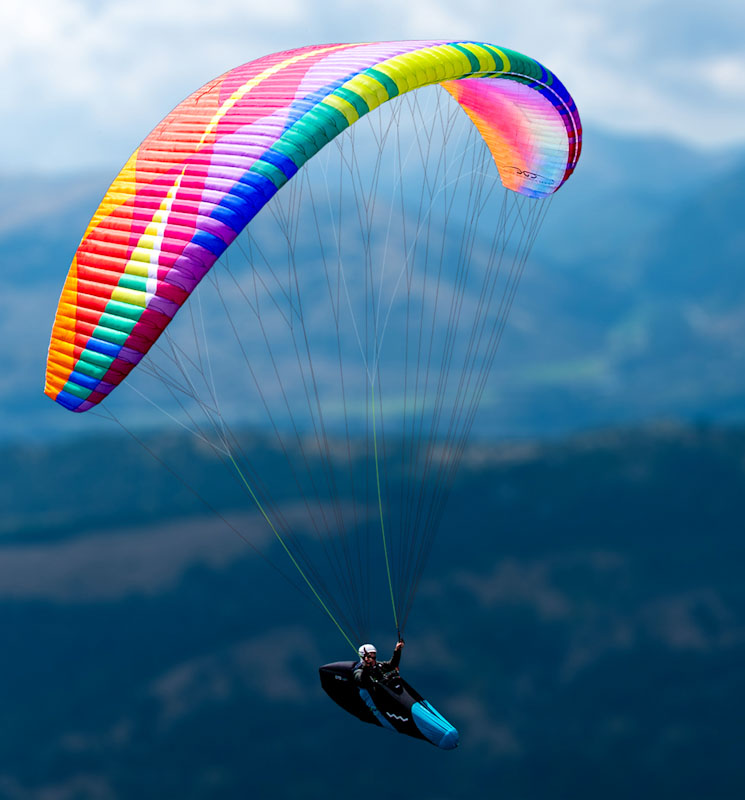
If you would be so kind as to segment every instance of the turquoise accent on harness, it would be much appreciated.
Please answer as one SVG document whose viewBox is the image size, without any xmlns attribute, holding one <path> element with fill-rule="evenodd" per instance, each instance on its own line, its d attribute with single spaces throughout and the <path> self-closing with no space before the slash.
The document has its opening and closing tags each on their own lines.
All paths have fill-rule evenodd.
<svg viewBox="0 0 745 800">
<path fill-rule="evenodd" d="M 390 730 L 394 731 L 396 730 L 381 713 L 377 708 L 369 692 L 365 689 L 359 689 L 359 693 L 366 704 L 380 722 L 382 726 Z"/>
<path fill-rule="evenodd" d="M 412 716 L 419 731 L 433 744 L 443 749 L 449 750 L 457 747 L 459 742 L 459 734 L 456 728 L 454 727 L 425 700 L 412 705 L 411 710 Z"/>
</svg>

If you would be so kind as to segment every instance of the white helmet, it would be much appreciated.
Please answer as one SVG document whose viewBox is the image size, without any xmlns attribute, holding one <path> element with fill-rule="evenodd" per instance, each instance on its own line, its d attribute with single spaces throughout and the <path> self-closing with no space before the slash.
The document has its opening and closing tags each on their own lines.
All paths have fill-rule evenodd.
<svg viewBox="0 0 745 800">
<path fill-rule="evenodd" d="M 359 657 L 362 661 L 366 655 L 373 654 L 377 655 L 376 647 L 372 644 L 364 644 L 359 647 L 358 652 Z"/>
</svg>

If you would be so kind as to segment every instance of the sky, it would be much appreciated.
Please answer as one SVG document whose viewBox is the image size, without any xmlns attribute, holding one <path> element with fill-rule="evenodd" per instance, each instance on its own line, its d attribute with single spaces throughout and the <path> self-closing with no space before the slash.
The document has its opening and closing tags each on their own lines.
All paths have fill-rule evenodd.
<svg viewBox="0 0 745 800">
<path fill-rule="evenodd" d="M 586 124 L 625 134 L 671 139 L 698 148 L 741 148 L 745 143 L 745 5 L 739 0 L 710 0 L 706 3 L 686 4 L 664 0 L 625 0 L 621 3 L 598 0 L 477 0 L 374 0 L 367 2 L 333 0 L 4 0 L 0 13 L 0 65 L 5 119 L 17 121 L 0 129 L 0 174 L 118 168 L 163 115 L 194 90 L 228 69 L 268 53 L 314 43 L 428 38 L 473 39 L 520 51 L 540 61 L 557 74 L 573 95 Z"/>
</svg>

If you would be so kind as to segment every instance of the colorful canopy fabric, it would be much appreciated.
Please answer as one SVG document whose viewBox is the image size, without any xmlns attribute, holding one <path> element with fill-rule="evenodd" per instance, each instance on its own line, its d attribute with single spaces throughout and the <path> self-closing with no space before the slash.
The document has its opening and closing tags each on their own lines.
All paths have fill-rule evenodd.
<svg viewBox="0 0 745 800">
<path fill-rule="evenodd" d="M 236 68 L 205 85 L 176 107 L 147 137 L 114 180 L 88 226 L 70 267 L 54 322 L 47 364 L 45 393 L 70 410 L 86 411 L 104 399 L 142 358 L 210 267 L 255 215 L 310 157 L 355 121 L 390 98 L 438 82 L 459 102 L 488 144 L 505 187 L 529 196 L 542 198 L 556 191 L 573 172 L 581 149 L 581 125 L 574 102 L 560 81 L 538 62 L 509 50 L 471 41 L 420 41 L 408 42 L 316 45 L 270 55 Z"/>
</svg>

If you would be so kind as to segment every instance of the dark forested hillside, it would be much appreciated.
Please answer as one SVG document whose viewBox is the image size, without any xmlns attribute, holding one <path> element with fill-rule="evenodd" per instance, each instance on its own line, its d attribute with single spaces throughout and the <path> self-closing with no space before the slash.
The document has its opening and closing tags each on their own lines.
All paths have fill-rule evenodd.
<svg viewBox="0 0 745 800">
<path fill-rule="evenodd" d="M 391 798 L 660 798 L 734 800 L 745 794 L 741 748 L 745 701 L 745 615 L 743 513 L 745 478 L 745 430 L 658 425 L 640 429 L 598 431 L 551 443 L 525 441 L 470 447 L 406 631 L 403 673 L 461 730 L 462 746 L 452 754 L 361 724 L 330 703 L 317 684 L 317 665 L 348 656 L 348 648 L 327 621 L 140 448 L 117 439 L 90 440 L 77 447 L 5 450 L 2 459 L 3 537 L 0 553 L 0 798 L 153 798 L 324 797 L 362 793 Z M 222 485 L 215 485 L 215 503 L 267 544 L 258 514 Z M 187 441 L 154 439 L 153 448 L 188 460 L 191 479 L 210 481 L 211 463 Z M 395 630 L 381 626 L 374 635 L 382 652 L 393 644 Z M 267 458 L 263 444 L 253 441 L 255 458 Z M 264 549 L 279 564 L 281 553 Z"/>
</svg>

